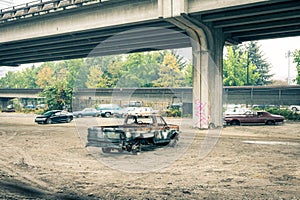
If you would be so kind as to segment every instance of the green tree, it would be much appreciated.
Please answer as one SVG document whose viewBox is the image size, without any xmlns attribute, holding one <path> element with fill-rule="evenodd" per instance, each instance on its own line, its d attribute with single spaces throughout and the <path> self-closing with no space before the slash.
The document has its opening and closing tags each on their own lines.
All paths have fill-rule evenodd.
<svg viewBox="0 0 300 200">
<path fill-rule="evenodd" d="M 30 67 L 23 70 L 20 74 L 20 84 L 21 82 L 20 88 L 38 88 L 38 86 L 36 82 L 37 80 L 37 71 L 34 65 Z"/>
<path fill-rule="evenodd" d="M 256 71 L 257 67 L 250 61 L 249 52 L 250 51 L 245 50 L 239 46 L 230 46 L 228 47 L 227 48 L 227 56 L 224 60 L 223 64 L 223 84 L 226 86 L 235 86 L 252 85 L 256 85 L 257 83 L 257 79 L 259 78 L 260 74 Z"/>
<path fill-rule="evenodd" d="M 67 86 L 66 82 L 62 81 L 60 82 L 56 82 L 52 85 L 46 87 L 41 94 L 42 97 L 45 97 L 45 100 L 50 110 L 53 109 L 63 109 L 68 108 L 71 104 L 72 96 L 72 92 L 73 92 L 72 88 L 68 87 Z"/>
<path fill-rule="evenodd" d="M 154 81 L 154 86 L 159 87 L 180 87 L 185 86 L 185 81 L 184 74 L 180 71 L 178 62 L 177 61 L 175 56 L 170 53 L 167 53 L 164 57 L 163 63 L 162 64 L 159 69 L 159 74 L 158 72 L 159 77 L 158 79 Z"/>
<path fill-rule="evenodd" d="M 193 65 L 191 64 L 187 64 L 184 69 L 183 71 L 184 73 L 185 81 L 187 86 L 192 87 L 193 85 Z"/>
<path fill-rule="evenodd" d="M 300 84 L 300 50 L 295 50 L 293 53 L 293 58 L 294 56 L 293 62 L 296 63 L 297 74 L 296 79 L 296 83 L 299 84 Z"/>
<path fill-rule="evenodd" d="M 110 88 L 115 86 L 118 81 L 120 77 L 122 72 L 121 67 L 121 56 L 102 56 L 104 57 L 99 57 L 91 58 L 87 59 L 86 62 L 87 68 L 89 68 L 88 77 L 86 82 L 85 85 L 90 88 L 94 88 L 98 87 L 103 88 Z"/>
<path fill-rule="evenodd" d="M 44 67 L 43 67 L 38 71 L 36 83 L 40 88 L 46 88 L 46 87 L 51 85 L 53 83 L 54 79 L 53 75 L 54 73 L 54 72 L 50 67 L 46 66 Z"/>
<path fill-rule="evenodd" d="M 256 41 L 252 41 L 246 44 L 245 45 L 246 48 L 245 48 L 248 53 L 248 62 L 253 64 L 257 68 L 253 71 L 256 72 L 260 75 L 259 76 L 256 81 L 252 84 L 255 85 L 268 85 L 272 83 L 271 79 L 273 75 L 271 74 L 270 73 L 270 64 L 262 57 L 264 57 L 262 52 L 260 51 L 260 47 Z"/>
<path fill-rule="evenodd" d="M 21 71 L 11 72 L 13 71 L 8 72 L 5 76 L 0 79 L 0 87 L 3 88 L 36 88 L 38 87 L 36 83 L 36 76 L 37 72 L 34 66 L 28 68 L 26 68 Z"/>
<path fill-rule="evenodd" d="M 47 102 L 49 109 L 64 109 L 72 105 L 72 96 L 73 92 L 74 84 L 76 84 L 77 76 L 80 70 L 79 70 L 83 65 L 83 59 L 75 59 L 73 60 L 69 60 L 53 63 L 54 62 L 49 63 L 45 63 L 45 65 L 41 68 L 47 71 L 44 72 L 52 72 L 51 77 L 47 77 L 51 80 L 44 85 L 43 91 L 41 94 L 41 96 L 45 97 L 45 101 Z M 51 66 L 51 70 L 48 69 L 48 66 Z"/>
<path fill-rule="evenodd" d="M 15 72 L 10 71 L 6 73 L 5 77 L 1 78 L 0 82 L 1 86 L 1 88 L 17 88 L 18 81 L 17 80 L 18 77 L 17 77 Z"/>
<path fill-rule="evenodd" d="M 228 58 L 224 59 L 223 68 L 223 82 L 225 86 L 240 86 L 245 84 L 245 82 L 242 77 L 246 74 L 245 69 L 240 61 L 239 55 L 237 52 L 236 48 L 235 48 L 231 46 L 229 47 L 227 47 L 227 57 Z"/>
<path fill-rule="evenodd" d="M 126 56 L 126 59 L 122 66 L 122 72 L 118 85 L 124 87 L 152 87 L 153 83 L 152 82 L 157 79 L 158 75 L 158 71 L 159 65 L 158 61 L 160 60 L 160 53 L 156 52 L 149 52 L 147 53 L 133 53 Z"/>
<path fill-rule="evenodd" d="M 101 86 L 102 77 L 103 73 L 100 67 L 98 66 L 92 66 L 90 69 L 88 77 L 86 84 L 87 87 L 90 88 L 96 88 Z"/>
</svg>

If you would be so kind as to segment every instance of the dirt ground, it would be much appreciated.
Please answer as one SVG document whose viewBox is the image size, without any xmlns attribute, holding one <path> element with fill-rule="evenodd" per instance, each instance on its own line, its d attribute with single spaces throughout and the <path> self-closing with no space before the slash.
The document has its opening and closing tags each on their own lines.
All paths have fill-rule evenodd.
<svg viewBox="0 0 300 200">
<path fill-rule="evenodd" d="M 0 113 L 0 199 L 300 199 L 300 122 L 287 122 L 283 125 L 269 126 L 247 126 L 229 127 L 209 131 L 193 129 L 189 119 L 177 119 L 167 118 L 167 122 L 179 123 L 182 132 L 178 146 L 174 148 L 170 147 L 145 149 L 138 155 L 113 152 L 109 154 L 104 154 L 97 148 L 93 147 L 85 148 L 87 128 L 93 125 L 115 123 L 113 119 L 95 118 L 88 117 L 75 120 L 68 124 L 39 125 L 34 123 L 34 114 Z"/>
</svg>

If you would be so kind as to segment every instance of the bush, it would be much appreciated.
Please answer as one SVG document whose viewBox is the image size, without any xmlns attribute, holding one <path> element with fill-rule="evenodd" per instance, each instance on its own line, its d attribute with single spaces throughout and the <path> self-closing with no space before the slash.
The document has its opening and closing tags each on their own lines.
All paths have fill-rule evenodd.
<svg viewBox="0 0 300 200">
<path fill-rule="evenodd" d="M 180 109 L 174 108 L 172 108 L 166 111 L 167 118 L 168 117 L 180 117 L 182 114 Z"/>
<path fill-rule="evenodd" d="M 285 117 L 285 119 L 290 120 L 296 121 L 300 121 L 300 114 L 297 113 L 286 109 L 270 108 L 269 108 L 265 110 L 273 114 L 281 115 Z"/>
</svg>

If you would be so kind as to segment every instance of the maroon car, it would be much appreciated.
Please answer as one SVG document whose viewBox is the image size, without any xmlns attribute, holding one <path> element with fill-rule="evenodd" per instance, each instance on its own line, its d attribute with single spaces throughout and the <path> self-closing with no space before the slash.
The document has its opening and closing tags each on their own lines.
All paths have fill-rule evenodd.
<svg viewBox="0 0 300 200">
<path fill-rule="evenodd" d="M 274 125 L 277 123 L 282 122 L 286 119 L 283 116 L 279 115 L 275 115 L 265 111 L 256 111 L 254 112 L 246 112 L 245 114 L 239 115 L 231 115 L 225 116 L 225 121 L 227 125 L 232 125 L 251 124 L 259 124 Z"/>
</svg>

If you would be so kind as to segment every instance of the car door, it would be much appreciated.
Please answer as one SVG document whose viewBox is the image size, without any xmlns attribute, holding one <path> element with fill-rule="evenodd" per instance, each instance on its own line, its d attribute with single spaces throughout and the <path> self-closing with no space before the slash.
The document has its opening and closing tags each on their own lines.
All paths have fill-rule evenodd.
<svg viewBox="0 0 300 200">
<path fill-rule="evenodd" d="M 57 111 L 59 112 L 53 112 L 50 117 L 51 121 L 54 122 L 60 122 L 58 121 L 59 119 L 59 113 L 61 112 Z"/>
<path fill-rule="evenodd" d="M 55 114 L 54 119 L 55 117 L 55 122 L 59 122 L 66 121 L 67 116 L 61 111 L 56 113 Z"/>
<path fill-rule="evenodd" d="M 85 116 L 91 116 L 92 114 L 91 113 L 91 109 L 87 108 L 85 108 L 82 113 L 84 117 Z"/>
<path fill-rule="evenodd" d="M 158 116 L 156 117 L 158 129 L 160 130 L 158 134 L 158 138 L 161 139 L 166 140 L 170 139 L 169 136 L 170 129 L 169 128 L 167 125 L 167 124 L 161 116 Z"/>
<path fill-rule="evenodd" d="M 255 114 L 251 114 L 247 119 L 247 123 L 264 123 L 265 120 L 264 119 L 260 113 L 253 113 Z"/>
</svg>

